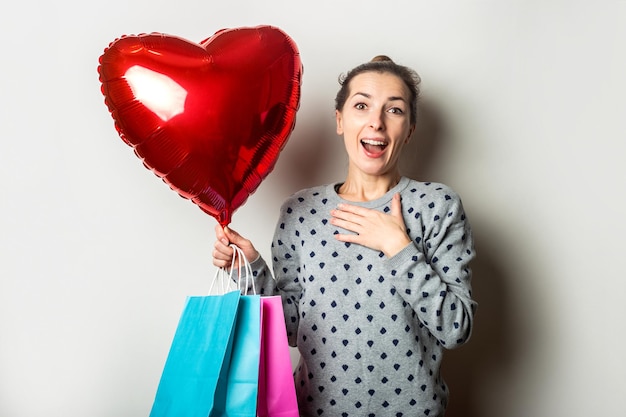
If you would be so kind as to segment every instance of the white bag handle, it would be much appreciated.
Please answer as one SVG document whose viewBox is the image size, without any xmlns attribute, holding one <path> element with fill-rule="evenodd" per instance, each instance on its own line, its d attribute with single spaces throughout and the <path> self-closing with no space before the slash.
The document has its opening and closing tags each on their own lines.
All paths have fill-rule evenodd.
<svg viewBox="0 0 626 417">
<path fill-rule="evenodd" d="M 230 271 L 223 267 L 217 269 L 210 287 L 209 292 L 211 294 L 216 281 L 221 281 L 221 294 L 225 294 L 228 289 L 228 285 L 232 282 L 236 282 L 238 291 L 243 291 L 242 282 L 245 276 L 245 291 L 242 295 L 248 295 L 248 288 L 251 281 L 253 295 L 256 295 L 256 289 L 251 266 L 243 251 L 237 245 L 232 244 L 230 245 L 234 252 L 231 262 Z M 237 272 L 237 276 L 235 280 L 234 272 L 236 268 Z M 237 269 L 235 266 L 236 260 L 237 258 Z"/>
</svg>

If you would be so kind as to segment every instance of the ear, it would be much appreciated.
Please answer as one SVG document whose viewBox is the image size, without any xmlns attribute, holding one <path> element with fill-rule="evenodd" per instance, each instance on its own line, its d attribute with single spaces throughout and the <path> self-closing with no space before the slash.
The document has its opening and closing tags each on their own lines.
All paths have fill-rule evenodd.
<svg viewBox="0 0 626 417">
<path fill-rule="evenodd" d="M 343 135 L 344 131 L 343 130 L 343 124 L 342 113 L 338 110 L 335 111 L 336 115 L 336 131 L 338 135 Z"/>
</svg>

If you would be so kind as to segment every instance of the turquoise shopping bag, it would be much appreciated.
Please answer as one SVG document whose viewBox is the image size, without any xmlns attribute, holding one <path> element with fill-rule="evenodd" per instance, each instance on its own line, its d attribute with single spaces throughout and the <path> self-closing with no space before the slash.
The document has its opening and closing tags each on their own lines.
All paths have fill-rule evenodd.
<svg viewBox="0 0 626 417">
<path fill-rule="evenodd" d="M 149 417 L 208 417 L 216 407 L 216 393 L 221 392 L 221 385 L 228 381 L 236 323 L 241 298 L 240 291 L 233 291 L 222 295 L 200 296 L 188 297 L 171 345 L 161 377 L 151 412 Z M 219 397 L 218 403 L 222 401 Z"/>
<path fill-rule="evenodd" d="M 240 299 L 235 327 L 233 343 L 226 381 L 218 385 L 215 397 L 215 407 L 209 416 L 213 417 L 256 417 L 259 376 L 259 367 L 261 344 L 261 298 L 257 295 L 243 295 Z"/>
</svg>

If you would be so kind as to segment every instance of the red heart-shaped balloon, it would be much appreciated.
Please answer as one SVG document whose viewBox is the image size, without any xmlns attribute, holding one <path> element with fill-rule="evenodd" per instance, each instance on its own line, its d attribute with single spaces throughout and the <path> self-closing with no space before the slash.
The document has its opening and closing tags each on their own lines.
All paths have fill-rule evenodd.
<svg viewBox="0 0 626 417">
<path fill-rule="evenodd" d="M 199 44 L 178 37 L 157 33 L 121 37 L 111 43 L 100 58 L 98 70 L 105 100 L 120 137 L 135 150 L 146 166 L 183 197 L 189 199 L 224 226 L 230 223 L 233 212 L 243 204 L 272 170 L 280 153 L 293 130 L 299 105 L 302 67 L 298 50 L 292 39 L 279 29 L 271 26 L 260 26 L 251 28 L 223 29 Z"/>
</svg>

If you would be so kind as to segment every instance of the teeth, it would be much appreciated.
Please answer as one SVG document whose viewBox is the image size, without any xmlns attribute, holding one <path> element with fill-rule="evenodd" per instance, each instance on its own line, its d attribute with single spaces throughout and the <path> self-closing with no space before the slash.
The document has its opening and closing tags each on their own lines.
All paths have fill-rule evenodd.
<svg viewBox="0 0 626 417">
<path fill-rule="evenodd" d="M 385 144 L 385 142 L 376 140 L 367 139 L 363 139 L 362 142 L 363 143 L 376 146 L 384 146 Z"/>
</svg>

